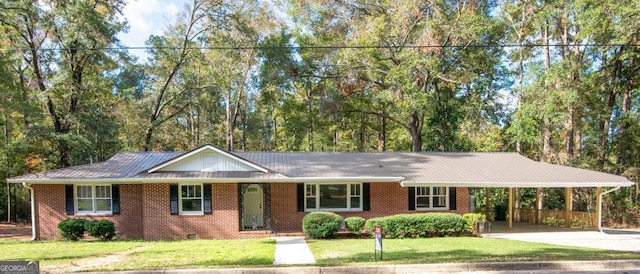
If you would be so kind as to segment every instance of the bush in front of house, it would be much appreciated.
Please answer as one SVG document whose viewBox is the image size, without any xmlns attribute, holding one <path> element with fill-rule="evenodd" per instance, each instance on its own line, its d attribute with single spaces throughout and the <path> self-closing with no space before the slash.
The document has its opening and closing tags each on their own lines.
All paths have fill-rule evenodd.
<svg viewBox="0 0 640 274">
<path fill-rule="evenodd" d="M 360 235 L 365 225 L 366 221 L 364 218 L 357 216 L 353 216 L 355 217 L 349 217 L 344 220 L 346 228 L 353 233 L 357 235 Z"/>
<path fill-rule="evenodd" d="M 104 241 L 108 241 L 112 239 L 115 235 L 115 226 L 113 222 L 108 220 L 93 220 L 91 221 L 86 221 L 85 226 L 86 232 L 93 237 L 98 238 Z"/>
<path fill-rule="evenodd" d="M 57 225 L 63 238 L 69 240 L 76 241 L 83 237 L 85 232 L 85 224 L 86 220 L 77 218 L 69 218 L 62 221 Z"/>
<path fill-rule="evenodd" d="M 342 219 L 340 215 L 334 213 L 328 212 L 313 212 L 308 214 L 304 217 L 302 221 L 303 231 L 307 237 L 320 239 L 335 238 L 337 234 L 341 227 Z"/>
<path fill-rule="evenodd" d="M 480 224 L 484 224 L 484 223 L 487 219 L 486 220 L 486 215 L 481 213 L 467 213 L 462 216 L 466 223 L 466 228 L 468 232 L 474 235 L 478 235 L 482 233 L 482 231 L 478 231 L 478 225 Z"/>
<path fill-rule="evenodd" d="M 368 219 L 365 225 L 369 231 L 373 231 L 377 227 L 381 227 L 386 238 L 421 238 L 451 236 L 457 236 L 466 230 L 466 222 L 460 215 L 452 213 L 421 213 L 417 214 L 399 214 L 390 216 Z"/>
</svg>

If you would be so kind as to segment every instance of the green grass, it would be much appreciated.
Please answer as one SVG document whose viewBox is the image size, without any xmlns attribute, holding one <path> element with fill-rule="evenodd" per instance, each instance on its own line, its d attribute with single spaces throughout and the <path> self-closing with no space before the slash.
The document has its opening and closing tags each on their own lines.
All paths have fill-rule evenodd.
<svg viewBox="0 0 640 274">
<path fill-rule="evenodd" d="M 82 269 L 86 271 L 128 270 L 141 269 L 139 270 L 210 267 L 271 266 L 274 259 L 275 241 L 267 239 L 255 239 L 251 240 L 202 240 L 180 241 L 112 241 L 108 242 L 96 241 L 81 241 L 77 242 L 63 241 L 48 241 L 36 242 L 14 241 L 0 241 L 0 260 L 15 260 L 40 261 L 41 266 L 52 266 L 72 262 L 77 264 L 79 260 L 101 257 L 138 248 L 131 253 L 120 258 L 114 263 Z"/>
<path fill-rule="evenodd" d="M 563 246 L 499 239 L 490 239 L 466 237 L 454 237 L 450 238 L 404 239 L 383 239 L 383 260 L 374 262 L 374 239 L 316 240 L 307 240 L 309 246 L 315 256 L 318 265 L 327 266 L 373 264 L 417 264 L 440 263 L 480 262 L 562 260 L 598 260 L 621 259 L 640 259 L 640 253 L 618 252 L 584 248 Z"/>
<path fill-rule="evenodd" d="M 142 270 L 161 269 L 211 267 L 236 267 L 259 266 L 270 266 L 273 264 L 275 247 L 275 240 L 261 239 L 263 240 L 253 239 L 249 240 L 211 240 L 177 241 L 149 242 L 150 247 L 135 252 L 125 257 L 121 262 L 105 267 L 90 269 L 96 271 L 113 270 L 134 270 L 138 269 Z"/>
<path fill-rule="evenodd" d="M 94 256 L 103 256 L 128 250 L 132 248 L 145 245 L 147 243 L 140 241 L 116 241 L 108 242 L 96 241 L 92 242 L 84 241 L 75 242 L 65 241 L 46 241 L 40 242 L 20 241 L 2 240 L 0 243 L 0 260 L 15 260 L 40 261 L 40 265 L 53 265 L 65 262 L 73 261 Z"/>
<path fill-rule="evenodd" d="M 42 266 L 54 266 L 72 262 L 77 263 L 84 259 L 90 261 L 107 255 L 130 251 L 112 262 L 83 269 L 89 271 L 145 270 L 187 268 L 204 268 L 272 266 L 275 248 L 275 241 L 270 239 L 253 240 L 203 240 L 181 241 L 113 241 L 109 242 L 93 241 L 70 242 L 66 241 L 24 242 L 4 240 L 0 242 L 0 260 L 39 260 Z M 319 266 L 339 266 L 377 264 L 421 264 L 436 263 L 522 261 L 559 260 L 595 260 L 640 259 L 640 253 L 621 252 L 533 243 L 499 239 L 489 239 L 466 237 L 411 239 L 383 239 L 383 261 L 374 261 L 374 239 L 307 240 Z"/>
</svg>

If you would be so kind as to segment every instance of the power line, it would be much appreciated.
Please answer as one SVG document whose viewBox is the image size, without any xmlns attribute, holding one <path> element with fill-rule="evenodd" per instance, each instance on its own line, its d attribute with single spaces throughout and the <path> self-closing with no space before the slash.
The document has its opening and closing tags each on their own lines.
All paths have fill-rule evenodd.
<svg viewBox="0 0 640 274">
<path fill-rule="evenodd" d="M 307 46 L 208 46 L 186 47 L 190 50 L 301 50 L 324 49 L 333 49 L 337 50 L 342 49 L 411 49 L 434 48 L 454 48 L 458 49 L 471 48 L 524 48 L 547 47 L 572 47 L 595 48 L 630 47 L 640 47 L 640 44 L 624 43 L 626 44 L 609 44 L 585 43 L 583 44 L 525 44 L 521 45 L 517 44 L 497 44 L 493 45 L 487 44 L 455 45 L 404 45 L 400 46 L 390 45 L 375 45 L 371 46 L 363 45 L 329 45 Z M 171 49 L 181 49 L 181 47 L 150 47 L 146 46 L 140 47 L 135 46 L 129 47 L 126 46 L 122 47 L 109 47 L 87 48 L 39 48 L 38 51 L 65 51 L 69 50 L 84 51 L 108 51 L 131 50 Z M 30 48 L 8 47 L 10 48 L 0 48 L 0 51 L 23 51 L 30 50 Z"/>
</svg>

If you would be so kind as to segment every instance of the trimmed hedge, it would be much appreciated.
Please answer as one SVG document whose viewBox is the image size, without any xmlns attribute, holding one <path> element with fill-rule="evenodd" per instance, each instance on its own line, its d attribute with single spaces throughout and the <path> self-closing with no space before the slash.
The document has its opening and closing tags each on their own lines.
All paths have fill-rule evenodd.
<svg viewBox="0 0 640 274">
<path fill-rule="evenodd" d="M 357 235 L 360 235 L 367 221 L 363 218 L 358 216 L 353 216 L 355 217 L 349 217 L 344 220 L 346 228 L 353 233 Z"/>
<path fill-rule="evenodd" d="M 85 228 L 87 233 L 95 238 L 99 238 L 104 241 L 108 241 L 112 239 L 115 235 L 115 226 L 113 222 L 108 220 L 97 220 L 93 221 L 89 221 L 85 222 Z"/>
<path fill-rule="evenodd" d="M 474 235 L 476 235 L 480 234 L 480 231 L 477 231 L 477 227 L 479 223 L 484 223 L 486 220 L 486 215 L 481 213 L 467 213 L 462 216 L 466 223 L 466 228 L 468 232 Z"/>
<path fill-rule="evenodd" d="M 94 237 L 107 241 L 112 239 L 115 235 L 115 226 L 113 222 L 108 220 L 87 220 L 79 218 L 69 218 L 62 221 L 57 225 L 63 238 L 68 240 L 77 241 L 84 237 L 85 232 Z"/>
<path fill-rule="evenodd" d="M 328 212 L 313 212 L 306 215 L 305 216 L 302 221 L 303 230 L 306 236 L 312 238 L 324 239 L 329 238 L 335 238 L 337 234 L 341 227 L 342 219 L 340 215 L 334 213 Z"/>
<path fill-rule="evenodd" d="M 366 221 L 366 226 L 369 231 L 373 231 L 375 227 L 381 227 L 386 238 L 421 238 L 451 236 L 457 236 L 466 230 L 466 222 L 460 215 L 452 213 L 421 213 L 419 214 L 401 214 L 370 219 Z"/>
<path fill-rule="evenodd" d="M 85 232 L 85 226 L 86 220 L 77 218 L 69 218 L 62 221 L 57 225 L 63 238 L 69 240 L 76 241 L 83 237 Z"/>
</svg>

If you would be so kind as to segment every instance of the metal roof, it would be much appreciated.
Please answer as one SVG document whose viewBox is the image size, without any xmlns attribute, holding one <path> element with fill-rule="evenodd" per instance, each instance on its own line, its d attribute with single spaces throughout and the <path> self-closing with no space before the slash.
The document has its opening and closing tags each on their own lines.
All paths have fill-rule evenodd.
<svg viewBox="0 0 640 274">
<path fill-rule="evenodd" d="M 634 184 L 624 177 L 606 173 L 534 161 L 515 153 L 425 153 L 392 152 L 370 153 L 340 152 L 231 152 L 231 154 L 265 168 L 270 172 L 201 172 L 197 171 L 181 172 L 148 172 L 156 169 L 160 165 L 180 158 L 189 153 L 173 152 L 126 152 L 118 154 L 104 162 L 59 169 L 7 179 L 12 183 L 61 183 L 84 182 L 107 182 L 130 183 L 196 181 L 207 182 L 314 182 L 330 181 L 401 182 L 403 186 L 438 185 L 473 187 L 587 187 L 610 186 L 629 186 Z"/>
</svg>

